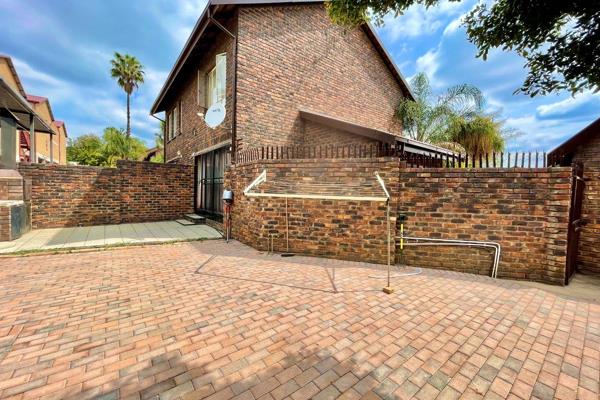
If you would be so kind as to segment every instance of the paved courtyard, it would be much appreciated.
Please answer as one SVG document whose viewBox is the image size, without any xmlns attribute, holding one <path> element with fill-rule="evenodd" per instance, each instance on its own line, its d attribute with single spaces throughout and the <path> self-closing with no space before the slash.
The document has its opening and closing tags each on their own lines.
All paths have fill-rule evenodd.
<svg viewBox="0 0 600 400">
<path fill-rule="evenodd" d="M 600 304 L 574 300 L 512 282 L 456 273 L 424 270 L 422 274 L 395 278 L 392 283 L 397 292 L 391 295 L 382 294 L 381 268 L 365 264 L 299 257 L 287 258 L 262 254 L 232 241 L 229 245 L 219 240 L 68 254 L 0 258 L 0 398 L 23 399 L 50 398 L 153 399 L 324 399 L 431 398 L 598 399 L 600 362 Z"/>
<path fill-rule="evenodd" d="M 16 240 L 7 242 L 0 242 L 0 253 L 8 253 L 44 250 L 62 250 L 87 247 L 97 247 L 144 244 L 177 241 L 221 238 L 221 234 L 216 230 L 206 225 L 182 225 L 175 221 L 163 221 L 159 222 L 133 223 L 79 227 L 40 229 L 33 230 Z"/>
</svg>

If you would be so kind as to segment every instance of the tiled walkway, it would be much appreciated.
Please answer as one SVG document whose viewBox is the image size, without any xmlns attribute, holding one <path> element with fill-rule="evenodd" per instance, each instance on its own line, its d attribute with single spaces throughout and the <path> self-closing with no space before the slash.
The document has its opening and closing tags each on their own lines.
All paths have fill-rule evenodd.
<svg viewBox="0 0 600 400">
<path fill-rule="evenodd" d="M 46 229 L 40 229 L 34 230 L 13 241 L 7 242 L 0 242 L 0 253 L 8 253 L 24 251 L 49 250 L 90 247 L 96 247 L 129 244 L 142 244 L 199 239 L 208 239 L 221 238 L 220 234 L 214 229 L 205 225 L 182 225 L 174 221 L 165 221 L 163 222 L 137 223 L 128 224 Z"/>
<path fill-rule="evenodd" d="M 382 294 L 383 280 L 371 277 L 382 274 L 378 266 L 301 257 L 287 258 L 263 255 L 234 242 L 208 241 L 70 254 L 0 258 L 0 397 L 18 399 L 51 398 L 156 399 L 324 399 L 339 398 L 499 399 L 598 399 L 600 362 L 600 305 L 561 297 L 511 282 L 457 273 L 424 270 L 422 274 L 393 279 L 394 295 Z"/>
</svg>

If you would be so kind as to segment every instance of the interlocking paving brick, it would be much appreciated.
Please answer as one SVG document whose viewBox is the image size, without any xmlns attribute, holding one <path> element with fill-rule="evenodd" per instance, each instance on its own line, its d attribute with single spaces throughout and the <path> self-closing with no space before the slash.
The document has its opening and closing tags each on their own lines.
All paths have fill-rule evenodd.
<svg viewBox="0 0 600 400">
<path fill-rule="evenodd" d="M 383 281 L 370 278 L 379 267 L 367 264 L 303 257 L 283 259 L 259 253 L 238 243 L 218 241 L 32 257 L 0 258 L 0 386 L 0 398 L 87 398 L 156 399 L 266 400 L 418 398 L 454 399 L 459 398 L 598 398 L 600 365 L 600 306 L 485 277 L 425 269 L 421 275 L 393 279 L 394 295 L 381 293 Z M 213 256 L 198 274 L 199 264 Z M 335 289 L 330 280 L 335 267 Z"/>
</svg>

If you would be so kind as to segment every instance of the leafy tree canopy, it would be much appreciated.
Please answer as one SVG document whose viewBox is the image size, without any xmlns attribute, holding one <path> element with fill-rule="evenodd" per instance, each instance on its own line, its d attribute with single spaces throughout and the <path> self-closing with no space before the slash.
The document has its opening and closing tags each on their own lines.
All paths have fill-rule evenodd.
<svg viewBox="0 0 600 400">
<path fill-rule="evenodd" d="M 459 153 L 482 154 L 503 150 L 506 139 L 514 136 L 519 133 L 503 128 L 503 122 L 494 115 L 486 114 L 483 108 L 485 103 L 482 93 L 478 88 L 468 84 L 462 84 L 451 87 L 438 96 L 434 95 L 427 76 L 423 73 L 417 73 L 410 83 L 415 99 L 402 98 L 397 109 L 397 116 L 402 122 L 404 134 L 410 138 L 439 145 Z"/>
<path fill-rule="evenodd" d="M 157 155 L 153 156 L 150 160 L 151 162 L 160 163 L 164 163 L 164 154 L 162 150 L 164 149 L 164 140 L 165 122 L 161 120 L 159 123 L 159 130 L 155 134 L 155 141 L 156 147 L 160 150 Z"/>
<path fill-rule="evenodd" d="M 418 73 L 412 79 L 410 83 L 415 99 L 413 100 L 406 98 L 401 99 L 397 111 L 397 115 L 402 122 L 404 134 L 413 139 L 426 142 L 438 143 L 447 139 L 446 133 L 452 120 L 458 118 L 470 118 L 481 113 L 484 103 L 484 99 L 480 90 L 472 85 L 464 84 L 457 85 L 448 89 L 441 95 L 435 97 L 426 74 Z"/>
<path fill-rule="evenodd" d="M 465 153 L 477 156 L 504 150 L 505 140 L 502 134 L 502 123 L 487 115 L 478 115 L 470 119 L 460 118 L 453 119 L 449 127 L 447 134 L 450 142 L 458 144 L 463 148 Z"/>
<path fill-rule="evenodd" d="M 67 149 L 67 160 L 82 165 L 90 165 L 95 166 L 104 165 L 105 161 L 103 150 L 103 143 L 100 137 L 93 134 L 89 134 L 74 138 L 76 139 L 69 138 Z"/>
<path fill-rule="evenodd" d="M 104 130 L 102 137 L 92 134 L 83 135 L 75 139 L 70 139 L 67 148 L 67 160 L 81 165 L 100 166 L 115 166 L 118 159 L 140 159 L 146 154 L 146 147 L 142 141 L 136 138 L 128 137 L 123 130 L 112 127 L 109 127 Z"/>
<path fill-rule="evenodd" d="M 519 90 L 532 96 L 568 89 L 573 94 L 587 89 L 600 90 L 600 0 L 494 0 L 489 2 L 481 2 L 467 14 L 463 21 L 470 41 L 478 47 L 478 57 L 486 59 L 490 49 L 499 48 L 506 50 L 513 50 L 525 58 L 528 74 L 522 86 Z M 327 5 L 330 16 L 336 23 L 346 26 L 357 26 L 371 19 L 380 24 L 386 14 L 401 15 L 410 5 L 419 4 L 429 7 L 438 5 L 441 0 L 331 0 Z"/>
</svg>

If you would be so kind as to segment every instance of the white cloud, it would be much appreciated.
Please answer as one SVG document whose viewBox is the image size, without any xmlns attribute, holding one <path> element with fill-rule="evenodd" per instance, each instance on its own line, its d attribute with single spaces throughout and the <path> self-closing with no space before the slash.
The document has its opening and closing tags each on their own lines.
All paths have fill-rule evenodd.
<svg viewBox="0 0 600 400">
<path fill-rule="evenodd" d="M 438 49 L 431 49 L 417 59 L 416 63 L 416 67 L 417 71 L 425 73 L 432 82 L 435 80 L 434 77 L 439 67 L 439 54 Z"/>
<path fill-rule="evenodd" d="M 161 26 L 171 37 L 179 49 L 181 49 L 191 33 L 193 28 L 206 6 L 208 0 L 166 0 L 152 9 L 157 21 Z"/>
<path fill-rule="evenodd" d="M 433 34 L 443 27 L 447 19 L 461 13 L 464 8 L 464 3 L 458 2 L 442 1 L 440 4 L 427 8 L 421 5 L 415 5 L 408 8 L 401 16 L 396 17 L 392 14 L 385 15 L 383 31 L 386 36 L 393 41 L 405 38 L 415 37 Z"/>
<path fill-rule="evenodd" d="M 570 97 L 553 103 L 538 106 L 536 110 L 539 116 L 544 117 L 549 117 L 562 116 L 582 106 L 591 101 L 596 101 L 600 100 L 600 94 L 587 91 L 574 97 Z"/>
<path fill-rule="evenodd" d="M 38 84 L 52 86 L 58 86 L 62 84 L 62 81 L 50 75 L 40 71 L 34 69 L 30 65 L 23 61 L 17 58 L 11 58 L 14 64 L 18 74 L 21 79 L 32 82 Z"/>
<path fill-rule="evenodd" d="M 449 23 L 445 28 L 443 32 L 443 36 L 448 36 L 454 34 L 460 27 L 461 26 L 464 15 L 460 15 L 462 16 L 456 18 Z"/>
</svg>

